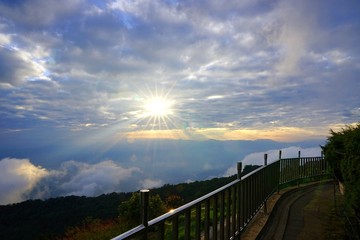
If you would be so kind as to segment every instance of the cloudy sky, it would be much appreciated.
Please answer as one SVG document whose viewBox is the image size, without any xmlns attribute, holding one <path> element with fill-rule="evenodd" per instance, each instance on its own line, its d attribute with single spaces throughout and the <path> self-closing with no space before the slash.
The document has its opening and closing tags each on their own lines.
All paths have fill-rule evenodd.
<svg viewBox="0 0 360 240">
<path fill-rule="evenodd" d="M 349 124 L 358 122 L 360 118 L 360 44 L 360 2 L 356 0 L 279 1 L 257 0 L 228 1 L 208 0 L 204 1 L 172 0 L 63 0 L 0 0 L 0 117 L 1 163 L 7 166 L 30 165 L 40 170 L 38 177 L 43 179 L 51 173 L 31 164 L 36 161 L 46 168 L 46 161 L 40 162 L 40 152 L 60 158 L 65 151 L 68 155 L 63 160 L 76 160 L 61 167 L 72 165 L 81 170 L 87 166 L 79 164 L 76 154 L 85 149 L 109 149 L 123 141 L 130 143 L 145 139 L 218 140 L 245 140 L 268 139 L 284 142 L 292 142 L 327 138 L 330 128 L 337 129 Z M 129 167 L 116 166 L 130 175 L 139 170 Z M 106 168 L 114 164 L 113 159 L 101 159 Z M 32 155 L 37 150 L 38 160 Z M 99 162 L 93 162 L 91 167 L 96 167 Z M 149 179 L 153 183 L 159 180 Z"/>
</svg>

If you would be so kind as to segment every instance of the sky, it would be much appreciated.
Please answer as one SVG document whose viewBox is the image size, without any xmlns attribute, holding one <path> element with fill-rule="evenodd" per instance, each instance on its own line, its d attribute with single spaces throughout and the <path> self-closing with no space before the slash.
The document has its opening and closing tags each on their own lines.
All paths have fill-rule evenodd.
<svg viewBox="0 0 360 240">
<path fill-rule="evenodd" d="M 60 194 L 81 193 L 81 188 L 96 189 L 96 182 L 80 184 L 93 171 L 100 175 L 109 173 L 118 183 L 144 173 L 140 159 L 150 162 L 160 156 L 159 151 L 178 152 L 180 142 L 221 141 L 254 141 L 265 139 L 288 144 L 283 147 L 311 147 L 305 141 L 320 143 L 326 139 L 330 129 L 336 130 L 360 120 L 360 44 L 360 2 L 356 0 L 279 1 L 257 0 L 227 1 L 209 0 L 205 1 L 171 0 L 62 0 L 0 0 L 0 165 L 4 165 L 0 178 L 9 179 L 0 188 L 1 192 L 10 197 L 0 203 L 9 203 L 26 199 L 25 195 L 42 185 L 39 196 L 51 188 L 44 183 L 54 176 L 73 187 Z M 154 169 L 153 176 L 142 180 L 142 186 L 157 186 L 168 180 L 157 177 Z M 253 148 L 254 152 L 272 151 L 275 145 L 268 148 Z M 67 177 L 72 168 L 80 179 Z M 245 157 L 250 151 L 243 151 L 236 156 Z M 167 140 L 169 144 L 159 143 L 158 139 Z M 234 165 L 222 166 L 225 171 Z M 113 185 L 105 181 L 102 186 Z M 222 150 L 224 156 L 230 153 Z M 124 154 L 129 148 L 133 151 Z"/>
</svg>

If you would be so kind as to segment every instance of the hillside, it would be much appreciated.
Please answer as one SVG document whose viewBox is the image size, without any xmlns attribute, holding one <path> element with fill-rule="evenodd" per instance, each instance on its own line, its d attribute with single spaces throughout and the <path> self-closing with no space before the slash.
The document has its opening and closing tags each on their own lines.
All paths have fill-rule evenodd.
<svg viewBox="0 0 360 240">
<path fill-rule="evenodd" d="M 130 198 L 133 193 L 111 193 L 101 195 L 96 197 L 74 196 L 61 197 L 44 200 L 30 200 L 23 202 L 4 206 L 0 206 L 0 239 L 52 239 L 56 238 L 61 239 L 65 232 L 70 229 L 80 225 L 89 219 L 94 219 L 116 221 L 119 214 L 119 205 Z M 162 187 L 151 190 L 151 195 L 159 195 L 163 201 L 169 196 L 176 196 L 181 200 L 177 203 L 186 203 L 214 190 L 234 180 L 236 176 L 230 176 L 232 177 L 216 178 L 204 181 L 198 181 L 190 183 L 182 183 L 174 185 L 167 184 Z M 259 166 L 245 166 L 243 174 L 245 174 Z"/>
</svg>

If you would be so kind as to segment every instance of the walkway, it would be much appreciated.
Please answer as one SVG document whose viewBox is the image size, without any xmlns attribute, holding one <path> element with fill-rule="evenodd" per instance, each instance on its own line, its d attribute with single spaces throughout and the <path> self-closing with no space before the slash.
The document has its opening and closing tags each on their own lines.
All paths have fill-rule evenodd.
<svg viewBox="0 0 360 240">
<path fill-rule="evenodd" d="M 328 182 L 309 185 L 305 187 L 295 188 L 289 191 L 281 193 L 270 208 L 271 214 L 260 213 L 257 220 L 250 224 L 249 230 L 246 230 L 243 239 L 255 239 L 282 240 L 300 240 L 304 239 L 309 240 L 314 239 L 318 240 L 337 239 L 343 234 L 342 228 L 339 232 L 335 225 L 332 230 L 330 226 L 336 220 L 332 219 L 332 211 L 334 207 L 334 187 L 332 182 Z M 261 222 L 266 222 L 265 226 L 261 225 Z M 258 228 L 259 233 L 253 230 Z"/>
</svg>

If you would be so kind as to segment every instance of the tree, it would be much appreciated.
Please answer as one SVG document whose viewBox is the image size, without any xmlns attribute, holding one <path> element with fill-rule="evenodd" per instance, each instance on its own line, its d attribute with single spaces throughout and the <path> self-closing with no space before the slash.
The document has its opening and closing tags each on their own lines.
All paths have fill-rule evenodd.
<svg viewBox="0 0 360 240">
<path fill-rule="evenodd" d="M 169 195 L 167 198 L 166 196 L 165 203 L 168 210 L 177 208 L 182 205 L 184 204 L 184 200 L 178 195 Z"/>
<path fill-rule="evenodd" d="M 343 131 L 341 132 L 336 132 L 332 130 L 330 130 L 331 137 L 328 137 L 326 145 L 322 147 L 325 155 L 325 160 L 326 160 L 333 171 L 334 176 L 341 182 L 344 180 L 342 175 L 341 166 L 341 162 L 344 158 L 345 152 L 345 135 Z"/>
<path fill-rule="evenodd" d="M 139 224 L 140 220 L 140 195 L 138 192 L 134 192 L 129 200 L 127 201 L 122 202 L 119 207 L 119 216 L 122 221 L 126 222 L 132 226 L 135 226 Z M 166 208 L 164 202 L 163 202 L 158 194 L 154 195 L 149 197 L 149 204 L 148 215 L 149 219 L 152 219 L 156 217 L 165 213 L 166 212 Z"/>
<path fill-rule="evenodd" d="M 339 132 L 330 131 L 331 135 L 328 139 L 327 143 L 323 148 L 325 154 L 325 158 L 333 170 L 334 174 L 340 181 L 344 182 L 345 188 L 345 197 L 346 201 L 354 210 L 356 215 L 360 218 L 360 122 L 355 126 L 347 126 Z"/>
</svg>

